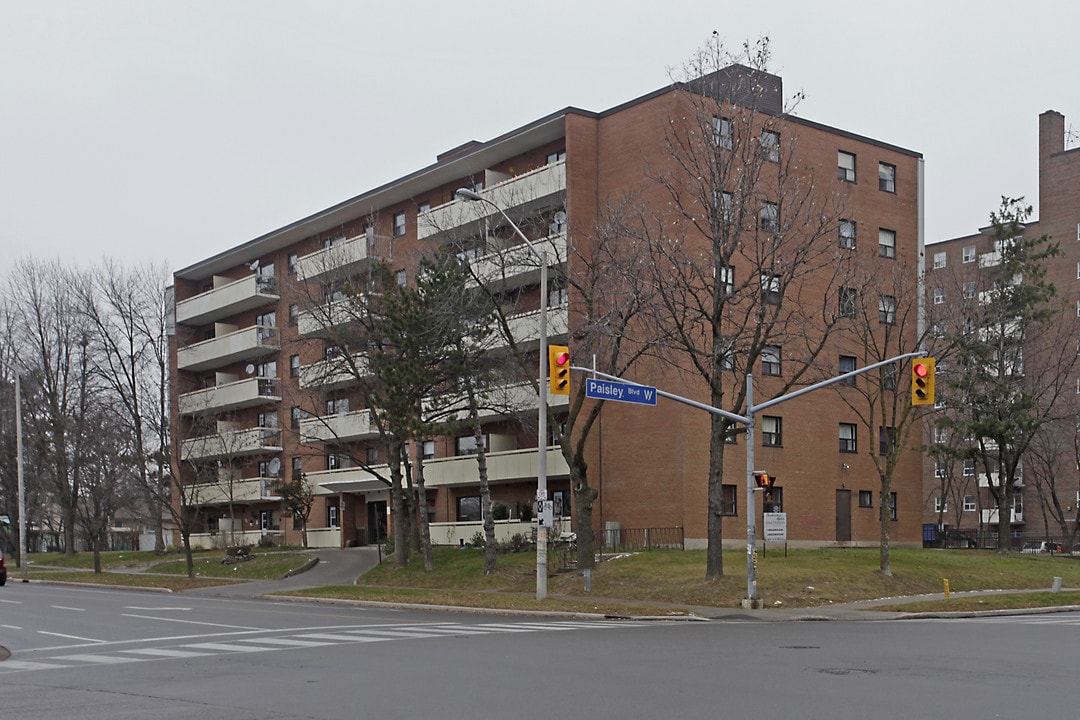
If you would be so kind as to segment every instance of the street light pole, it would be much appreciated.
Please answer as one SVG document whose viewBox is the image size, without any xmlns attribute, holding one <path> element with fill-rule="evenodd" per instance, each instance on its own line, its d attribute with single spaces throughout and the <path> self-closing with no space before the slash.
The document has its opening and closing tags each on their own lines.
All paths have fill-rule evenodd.
<svg viewBox="0 0 1080 720">
<path fill-rule="evenodd" d="M 538 432 L 537 501 L 547 501 L 547 422 L 548 408 L 546 380 L 547 370 L 548 263 L 529 239 L 500 206 L 472 189 L 462 188 L 455 191 L 455 197 L 468 201 L 479 201 L 487 204 L 496 210 L 506 221 L 540 264 L 539 372 L 538 385 L 539 397 Z M 548 531 L 538 511 L 536 582 L 536 600 L 544 600 L 547 595 L 547 571 Z"/>
</svg>

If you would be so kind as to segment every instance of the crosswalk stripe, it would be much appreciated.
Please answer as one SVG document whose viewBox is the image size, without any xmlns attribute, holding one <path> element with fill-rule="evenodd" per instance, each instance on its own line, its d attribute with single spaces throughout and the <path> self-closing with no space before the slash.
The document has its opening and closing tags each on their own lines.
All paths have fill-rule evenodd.
<svg viewBox="0 0 1080 720">
<path fill-rule="evenodd" d="M 74 655 L 57 656 L 54 660 L 85 662 L 95 664 L 116 664 L 132 662 L 136 661 L 136 658 L 127 658 L 110 655 L 88 654 L 72 654 Z"/>
<path fill-rule="evenodd" d="M 302 640 L 287 638 L 255 638 L 247 640 L 240 640 L 240 642 L 247 642 L 267 644 L 301 648 L 310 647 L 324 647 L 334 644 L 330 642 Z"/>
<path fill-rule="evenodd" d="M 199 643 L 180 646 L 187 648 L 214 650 L 224 652 L 257 652 L 274 650 L 280 648 L 240 645 L 236 644 L 218 643 Z"/>
<path fill-rule="evenodd" d="M 47 663 L 27 661 L 10 660 L 0 663 L 0 671 L 25 670 L 38 670 L 59 669 L 67 666 L 62 665 Z"/>
<path fill-rule="evenodd" d="M 433 637 L 429 632 L 414 632 L 394 630 L 384 630 L 366 629 L 364 630 L 355 630 L 345 631 L 350 635 L 385 637 L 388 639 L 398 638 L 402 639 L 425 638 Z"/>
<path fill-rule="evenodd" d="M 307 633 L 296 636 L 300 638 L 307 638 L 319 640 L 329 640 L 343 642 L 371 642 L 389 640 L 392 638 L 382 637 L 364 637 L 356 635 L 351 635 L 343 633 Z"/>
<path fill-rule="evenodd" d="M 131 649 L 120 651 L 122 652 L 140 655 L 155 656 L 165 658 L 186 658 L 203 657 L 213 654 L 206 652 L 200 652 L 161 648 L 146 648 L 144 649 Z"/>
</svg>

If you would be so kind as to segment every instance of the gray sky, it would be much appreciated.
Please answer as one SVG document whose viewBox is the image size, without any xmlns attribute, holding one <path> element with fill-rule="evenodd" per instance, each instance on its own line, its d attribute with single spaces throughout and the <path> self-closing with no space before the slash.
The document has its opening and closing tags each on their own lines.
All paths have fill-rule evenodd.
<svg viewBox="0 0 1080 720">
<path fill-rule="evenodd" d="M 432 163 L 437 154 L 469 140 L 486 140 L 570 105 L 598 112 L 656 89 L 717 30 L 730 48 L 767 34 L 787 95 L 801 88 L 807 93 L 798 115 L 924 153 L 926 161 L 926 228 L 929 242 L 968 233 L 985 224 L 1003 193 L 1037 200 L 1037 115 L 1048 108 L 1065 113 L 1067 127 L 1080 127 L 1080 43 L 1076 42 L 1080 5 L 1073 0 L 1013 2 L 791 2 L 547 0 L 541 3 L 498 0 L 388 2 L 211 0 L 0 0 L 0 274 L 19 257 L 54 258 L 85 265 L 107 256 L 130 262 L 165 262 L 175 270 Z"/>
</svg>

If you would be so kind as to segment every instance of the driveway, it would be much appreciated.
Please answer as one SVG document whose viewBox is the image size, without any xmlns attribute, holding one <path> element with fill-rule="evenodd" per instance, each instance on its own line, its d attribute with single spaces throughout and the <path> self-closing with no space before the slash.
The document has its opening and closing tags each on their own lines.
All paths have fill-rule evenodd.
<svg viewBox="0 0 1080 720">
<path fill-rule="evenodd" d="M 273 592 L 331 585 L 353 585 L 358 577 L 379 563 L 379 550 L 375 546 L 339 549 L 320 549 L 308 551 L 309 555 L 318 559 L 318 563 L 307 570 L 283 579 L 231 583 L 226 585 L 188 590 L 184 594 L 227 597 L 257 597 Z"/>
</svg>

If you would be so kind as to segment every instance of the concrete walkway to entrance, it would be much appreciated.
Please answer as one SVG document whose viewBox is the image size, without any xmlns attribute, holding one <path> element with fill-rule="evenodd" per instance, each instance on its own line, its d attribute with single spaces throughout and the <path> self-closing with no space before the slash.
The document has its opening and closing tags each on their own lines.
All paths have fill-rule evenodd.
<svg viewBox="0 0 1080 720">
<path fill-rule="evenodd" d="M 188 590 L 184 594 L 227 597 L 258 597 L 269 593 L 330 585 L 353 585 L 359 576 L 379 564 L 379 549 L 375 546 L 339 549 L 321 549 L 306 551 L 319 562 L 306 571 L 282 579 L 232 583 L 224 585 Z"/>
</svg>

